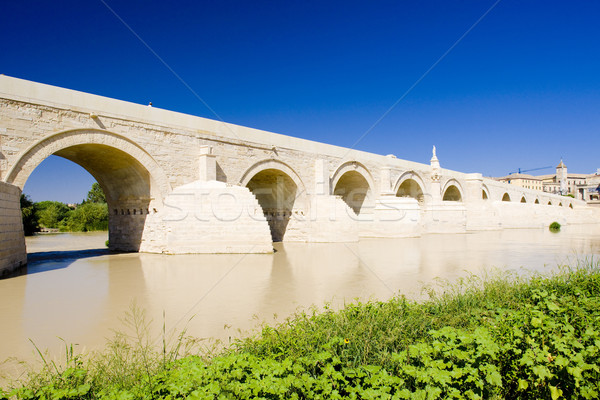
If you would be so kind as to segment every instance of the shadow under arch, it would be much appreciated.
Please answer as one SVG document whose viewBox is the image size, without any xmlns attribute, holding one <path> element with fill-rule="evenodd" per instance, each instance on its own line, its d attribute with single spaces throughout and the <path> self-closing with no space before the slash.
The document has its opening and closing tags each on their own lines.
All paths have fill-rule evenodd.
<svg viewBox="0 0 600 400">
<path fill-rule="evenodd" d="M 462 187 L 459 182 L 455 179 L 451 178 L 446 182 L 442 191 L 442 201 L 451 201 L 462 202 L 464 198 Z"/>
<path fill-rule="evenodd" d="M 332 195 L 340 196 L 345 203 L 353 210 L 356 215 L 367 212 L 368 210 L 372 211 L 374 207 L 374 201 L 373 188 L 375 187 L 373 177 L 367 168 L 361 163 L 357 161 L 347 161 L 338 166 L 330 179 L 330 186 Z"/>
<path fill-rule="evenodd" d="M 6 182 L 18 186 L 22 190 L 29 176 L 40 163 L 52 154 L 69 160 L 81 166 L 95 178 L 105 192 L 109 211 L 109 241 L 111 250 L 126 251 L 138 251 L 140 247 L 146 216 L 162 207 L 163 198 L 171 189 L 167 177 L 154 159 L 136 143 L 122 136 L 104 130 L 92 129 L 75 129 L 52 134 L 38 141 L 21 153 L 7 175 Z"/>
<path fill-rule="evenodd" d="M 500 200 L 506 202 L 510 202 L 511 200 L 510 196 L 509 194 L 505 192 L 503 195 L 502 199 Z"/>
<path fill-rule="evenodd" d="M 283 241 L 290 220 L 295 213 L 306 214 L 306 193 L 304 184 L 296 172 L 287 164 L 279 160 L 267 159 L 255 163 L 244 172 L 239 181 L 240 185 L 248 188 L 255 196 L 269 225 L 273 242 L 279 242 Z"/>
<path fill-rule="evenodd" d="M 424 182 L 420 175 L 414 171 L 407 171 L 400 176 L 396 182 L 394 186 L 394 192 L 397 197 L 410 197 L 415 199 L 421 204 L 424 202 L 425 196 L 424 197 L 425 187 Z"/>
</svg>

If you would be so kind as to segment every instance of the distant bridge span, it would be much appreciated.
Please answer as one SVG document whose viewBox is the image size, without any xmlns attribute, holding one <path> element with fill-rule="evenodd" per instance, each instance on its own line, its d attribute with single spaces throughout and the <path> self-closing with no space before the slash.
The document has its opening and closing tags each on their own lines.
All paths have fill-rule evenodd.
<svg viewBox="0 0 600 400">
<path fill-rule="evenodd" d="M 0 271 L 25 264 L 25 250 L 18 210 L 18 198 L 30 174 L 47 157 L 54 154 L 79 164 L 93 175 L 105 192 L 109 208 L 109 242 L 113 250 L 169 253 L 272 252 L 272 240 L 320 242 L 354 241 L 361 237 L 400 237 L 432 232 L 462 232 L 474 230 L 547 226 L 550 222 L 575 223 L 589 222 L 598 216 L 583 201 L 517 187 L 484 178 L 479 174 L 466 174 L 441 168 L 435 154 L 428 165 L 301 139 L 4 76 L 0 76 L 0 201 L 2 246 L 0 250 Z"/>
</svg>

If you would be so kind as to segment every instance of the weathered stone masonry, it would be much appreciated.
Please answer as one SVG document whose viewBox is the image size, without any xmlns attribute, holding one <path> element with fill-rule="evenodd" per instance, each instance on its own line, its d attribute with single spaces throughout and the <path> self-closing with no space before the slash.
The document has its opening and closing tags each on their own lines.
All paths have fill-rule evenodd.
<svg viewBox="0 0 600 400">
<path fill-rule="evenodd" d="M 20 207 L 20 196 L 21 192 L 19 188 L 15 186 L 0 182 L 0 277 L 9 272 L 18 269 L 26 264 L 26 251 Z"/>
</svg>

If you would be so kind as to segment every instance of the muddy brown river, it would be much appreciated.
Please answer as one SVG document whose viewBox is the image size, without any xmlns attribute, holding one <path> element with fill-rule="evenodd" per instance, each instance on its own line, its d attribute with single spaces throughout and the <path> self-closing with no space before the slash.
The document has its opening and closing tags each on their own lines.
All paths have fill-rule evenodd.
<svg viewBox="0 0 600 400">
<path fill-rule="evenodd" d="M 26 274 L 0 280 L 0 359 L 36 360 L 31 340 L 41 349 L 47 349 L 51 357 L 61 358 L 64 342 L 76 344 L 77 351 L 101 349 L 114 330 L 123 329 L 122 317 L 134 305 L 144 310 L 154 322 L 154 331 L 158 339 L 164 321 L 169 332 L 185 329 L 190 336 L 228 341 L 233 338 L 248 334 L 261 322 L 281 321 L 296 310 L 330 302 L 335 308 L 355 299 L 386 299 L 398 293 L 418 298 L 423 284 L 432 284 L 438 278 L 453 280 L 471 273 L 481 274 L 490 269 L 549 272 L 561 263 L 574 263 L 578 259 L 600 255 L 600 227 L 596 225 L 564 226 L 560 233 L 551 233 L 547 229 L 487 231 L 465 234 L 435 234 L 403 239 L 364 239 L 357 243 L 335 244 L 276 243 L 274 255 L 201 255 L 111 254 L 105 248 L 106 233 L 40 235 L 26 239 L 30 261 Z M 15 368 L 15 361 L 0 363 L 0 375 Z"/>
</svg>

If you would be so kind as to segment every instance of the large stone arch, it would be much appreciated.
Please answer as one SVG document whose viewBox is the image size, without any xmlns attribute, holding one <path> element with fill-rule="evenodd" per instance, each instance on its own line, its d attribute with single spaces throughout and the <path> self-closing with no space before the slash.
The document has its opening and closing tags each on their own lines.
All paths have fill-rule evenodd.
<svg viewBox="0 0 600 400">
<path fill-rule="evenodd" d="M 441 192 L 442 200 L 447 201 L 456 201 L 463 202 L 465 198 L 464 193 L 462 186 L 458 180 L 451 178 L 446 181 L 443 188 Z M 456 188 L 454 189 L 451 188 Z"/>
<path fill-rule="evenodd" d="M 423 203 L 425 198 L 425 185 L 423 180 L 419 174 L 412 170 L 404 173 L 399 177 L 394 186 L 394 192 L 397 196 L 402 197 L 406 197 L 406 196 L 414 198 L 420 203 Z"/>
<path fill-rule="evenodd" d="M 255 196 L 269 225 L 273 242 L 283 241 L 290 224 L 294 222 L 292 216 L 302 220 L 307 213 L 306 206 L 306 192 L 304 183 L 294 169 L 282 161 L 271 159 L 267 159 L 258 162 L 249 167 L 240 178 L 239 184 L 249 189 Z"/>
<path fill-rule="evenodd" d="M 5 181 L 23 189 L 28 177 L 41 162 L 51 155 L 56 154 L 68 159 L 87 169 L 81 160 L 72 160 L 78 156 L 62 151 L 68 148 L 83 145 L 102 145 L 124 152 L 146 169 L 155 183 L 156 194 L 163 197 L 171 191 L 171 187 L 166 175 L 156 161 L 141 147 L 129 139 L 122 136 L 105 130 L 93 129 L 75 129 L 55 133 L 36 142 L 20 154 L 17 160 L 7 172 Z M 60 154 L 56 152 L 62 152 L 64 156 Z M 95 178 L 94 173 L 90 172 Z"/>
<path fill-rule="evenodd" d="M 353 210 L 356 215 L 367 212 L 372 212 L 374 207 L 374 190 L 375 186 L 373 177 L 367 168 L 361 163 L 357 161 L 346 161 L 338 166 L 330 179 L 331 194 L 340 196 L 345 203 Z"/>
<path fill-rule="evenodd" d="M 109 209 L 109 240 L 111 250 L 138 251 L 142 240 L 142 236 L 147 215 L 155 212 L 162 207 L 164 198 L 171 190 L 168 178 L 156 161 L 141 147 L 129 139 L 108 131 L 96 129 L 78 129 L 54 133 L 39 140 L 22 152 L 7 173 L 6 182 L 22 188 L 35 168 L 50 155 L 56 155 L 67 159 L 83 167 L 96 179 L 105 192 Z"/>
</svg>

